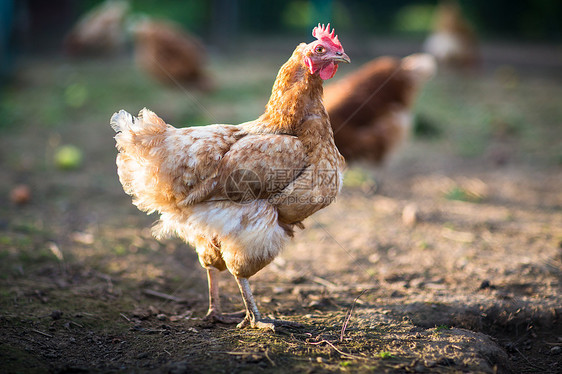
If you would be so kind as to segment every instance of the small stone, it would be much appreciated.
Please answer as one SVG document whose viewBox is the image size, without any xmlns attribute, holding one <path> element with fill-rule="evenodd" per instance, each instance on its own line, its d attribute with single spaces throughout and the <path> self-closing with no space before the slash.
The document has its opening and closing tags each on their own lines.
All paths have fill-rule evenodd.
<svg viewBox="0 0 562 374">
<path fill-rule="evenodd" d="M 422 373 L 426 372 L 427 369 L 426 368 L 423 364 L 417 364 L 416 366 L 415 364 L 414 371 L 417 373 Z"/>
<path fill-rule="evenodd" d="M 283 287 L 273 287 L 273 289 L 272 290 L 274 294 L 281 294 L 286 292 L 286 289 Z"/>
<path fill-rule="evenodd" d="M 31 191 L 28 185 L 17 185 L 11 190 L 10 194 L 10 198 L 13 203 L 17 205 L 23 205 L 27 203 L 31 200 Z"/>
<path fill-rule="evenodd" d="M 50 315 L 50 316 L 53 320 L 57 320 L 61 318 L 63 314 L 63 312 L 59 310 L 53 310 Z"/>
<path fill-rule="evenodd" d="M 416 204 L 412 203 L 405 206 L 402 213 L 402 219 L 403 223 L 407 226 L 413 226 L 417 223 L 418 217 L 418 209 Z"/>
<path fill-rule="evenodd" d="M 555 346 L 550 349 L 550 354 L 552 355 L 556 355 L 562 353 L 562 347 L 560 346 Z"/>
<path fill-rule="evenodd" d="M 368 261 L 373 264 L 375 264 L 379 262 L 380 260 L 380 255 L 377 253 L 373 253 L 368 257 Z"/>
<path fill-rule="evenodd" d="M 156 317 L 158 320 L 163 321 L 167 320 L 167 316 L 164 314 L 158 314 Z"/>
<path fill-rule="evenodd" d="M 137 355 L 137 359 L 141 359 L 148 358 L 149 355 L 148 352 L 143 352 Z"/>
<path fill-rule="evenodd" d="M 322 302 L 318 300 L 314 300 L 310 302 L 307 306 L 310 308 L 317 308 L 321 306 L 322 306 Z"/>
</svg>

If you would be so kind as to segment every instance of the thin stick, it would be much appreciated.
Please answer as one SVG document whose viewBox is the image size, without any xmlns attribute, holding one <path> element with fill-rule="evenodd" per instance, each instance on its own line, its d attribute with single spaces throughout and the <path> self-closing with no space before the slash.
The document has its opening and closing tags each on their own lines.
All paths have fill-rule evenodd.
<svg viewBox="0 0 562 374">
<path fill-rule="evenodd" d="M 53 338 L 53 336 L 49 334 L 36 329 L 32 329 L 30 330 L 34 332 L 50 338 Z"/>
<path fill-rule="evenodd" d="M 343 342 L 344 337 L 345 333 L 346 330 L 351 317 L 355 306 L 358 300 L 368 289 L 364 289 L 355 299 L 352 305 L 348 311 L 344 324 L 343 324 L 340 336 L 340 342 Z"/>
<path fill-rule="evenodd" d="M 315 342 L 310 342 L 307 344 L 318 345 L 324 343 L 328 344 L 329 346 L 342 355 L 350 358 L 359 359 L 365 359 L 365 357 L 356 356 L 348 353 L 346 353 L 340 350 L 336 347 L 330 342 L 326 340 L 321 340 L 323 341 Z"/>
<path fill-rule="evenodd" d="M 254 352 L 241 352 L 230 351 L 226 352 L 227 354 L 232 355 L 250 355 L 256 353 Z"/>
<path fill-rule="evenodd" d="M 335 284 L 327 280 L 317 276 L 315 276 L 311 278 L 312 280 L 313 281 L 326 287 L 332 289 L 336 289 L 338 286 Z"/>
<path fill-rule="evenodd" d="M 127 316 L 122 313 L 120 313 L 120 316 L 123 317 L 126 321 L 131 322 L 131 321 Z"/>
<path fill-rule="evenodd" d="M 518 348 L 514 347 L 515 350 L 524 358 L 527 363 L 533 367 L 538 369 L 544 372 L 545 370 L 544 368 L 534 364 L 529 361 L 529 360 Z"/>
<path fill-rule="evenodd" d="M 183 301 L 183 300 L 172 295 L 171 295 L 153 290 L 147 289 L 143 289 L 143 293 L 147 295 L 152 296 L 166 300 L 170 301 L 179 302 Z"/>
<path fill-rule="evenodd" d="M 275 362 L 270 358 L 268 354 L 268 350 L 265 351 L 265 356 L 272 365 L 274 367 L 276 366 Z"/>
</svg>

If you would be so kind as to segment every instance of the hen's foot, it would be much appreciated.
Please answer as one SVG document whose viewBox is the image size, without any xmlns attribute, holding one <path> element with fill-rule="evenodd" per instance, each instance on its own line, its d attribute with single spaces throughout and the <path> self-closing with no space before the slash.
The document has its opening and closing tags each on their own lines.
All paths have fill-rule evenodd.
<svg viewBox="0 0 562 374">
<path fill-rule="evenodd" d="M 253 319 L 248 316 L 246 316 L 243 321 L 236 326 L 240 329 L 245 328 L 249 328 L 269 330 L 275 332 L 277 328 L 294 328 L 303 327 L 303 325 L 299 323 L 290 321 L 274 319 L 263 318 L 258 320 Z"/>
<path fill-rule="evenodd" d="M 222 313 L 215 310 L 209 310 L 205 317 L 204 316 L 203 321 L 214 323 L 218 323 L 231 324 L 239 323 L 244 316 L 245 312 L 226 313 Z"/>
</svg>

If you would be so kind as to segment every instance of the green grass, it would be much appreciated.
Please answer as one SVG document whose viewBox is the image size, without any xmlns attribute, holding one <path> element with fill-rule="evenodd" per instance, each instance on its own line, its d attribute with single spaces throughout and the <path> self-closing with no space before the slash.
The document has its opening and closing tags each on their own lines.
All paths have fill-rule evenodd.
<svg viewBox="0 0 562 374">
<path fill-rule="evenodd" d="M 440 325 L 435 327 L 435 331 L 438 333 L 448 330 L 452 329 L 451 328 L 450 326 L 446 325 Z"/>
<path fill-rule="evenodd" d="M 384 351 L 382 351 L 378 353 L 378 356 L 382 359 L 390 359 L 395 357 L 389 352 L 385 351 Z"/>
<path fill-rule="evenodd" d="M 414 128 L 414 133 L 420 138 L 438 136 L 451 152 L 461 157 L 472 158 L 482 157 L 490 150 L 494 150 L 497 143 L 509 143 L 511 148 L 510 157 L 522 160 L 533 160 L 555 164 L 559 162 L 561 154 L 555 136 L 557 126 L 562 125 L 562 107 L 554 104 L 553 98 L 562 96 L 562 88 L 558 85 L 536 78 L 527 77 L 521 78 L 514 84 L 506 84 L 498 74 L 488 73 L 468 78 L 458 75 L 439 73 L 433 80 L 427 83 L 416 103 L 415 110 L 419 115 Z"/>
<path fill-rule="evenodd" d="M 457 186 L 454 187 L 453 187 L 448 191 L 447 191 L 445 195 L 446 199 L 451 200 L 463 201 L 470 202 L 474 202 L 474 200 L 468 192 L 462 188 Z"/>
</svg>

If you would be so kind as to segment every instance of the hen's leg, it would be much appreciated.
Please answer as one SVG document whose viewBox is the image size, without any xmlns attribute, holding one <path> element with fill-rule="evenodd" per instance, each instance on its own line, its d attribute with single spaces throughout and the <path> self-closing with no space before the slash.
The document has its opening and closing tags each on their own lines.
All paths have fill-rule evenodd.
<svg viewBox="0 0 562 374">
<path fill-rule="evenodd" d="M 204 319 L 210 321 L 214 322 L 231 323 L 238 323 L 243 315 L 227 315 L 223 314 L 220 305 L 219 290 L 218 281 L 219 275 L 219 271 L 212 268 L 207 270 L 208 281 L 209 291 L 209 309 Z"/>
<path fill-rule="evenodd" d="M 275 326 L 302 326 L 299 324 L 294 322 L 262 318 L 256 304 L 247 278 L 243 278 L 235 277 L 241 292 L 246 309 L 246 316 L 242 322 L 237 325 L 238 328 L 251 327 L 251 328 L 268 329 L 275 331 Z"/>
</svg>

